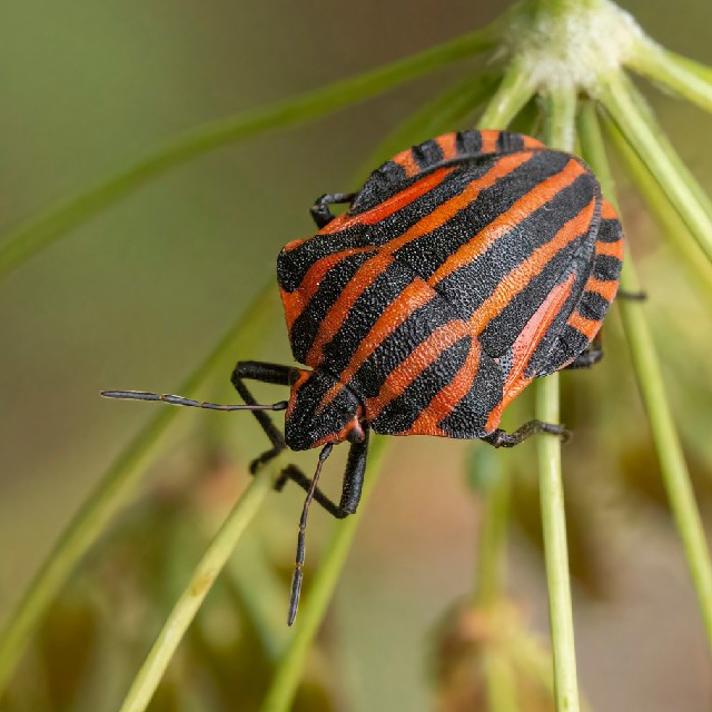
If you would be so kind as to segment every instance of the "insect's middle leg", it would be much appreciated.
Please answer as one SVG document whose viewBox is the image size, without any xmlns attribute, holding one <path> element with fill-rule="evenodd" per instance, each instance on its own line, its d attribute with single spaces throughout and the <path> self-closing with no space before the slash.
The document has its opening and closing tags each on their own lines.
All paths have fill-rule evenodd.
<svg viewBox="0 0 712 712">
<path fill-rule="evenodd" d="M 340 519 L 356 512 L 361 497 L 367 459 L 368 441 L 368 430 L 365 430 L 365 438 L 362 442 L 352 444 L 350 448 L 346 468 L 344 473 L 341 497 L 338 504 L 333 501 L 318 488 L 314 492 L 314 500 L 333 516 Z M 276 488 L 281 489 L 289 479 L 308 492 L 312 481 L 294 464 L 286 466 L 277 481 Z"/>
<path fill-rule="evenodd" d="M 245 384 L 243 379 L 250 379 L 268 383 L 287 386 L 291 383 L 297 372 L 294 368 L 283 365 L 251 361 L 242 361 L 237 363 L 230 380 L 245 403 L 253 405 L 257 402 Z M 277 456 L 287 447 L 282 433 L 275 425 L 267 414 L 262 411 L 252 411 L 255 417 L 273 446 L 253 460 L 250 465 L 250 472 L 254 475 L 260 467 Z"/>
<path fill-rule="evenodd" d="M 559 436 L 564 443 L 570 437 L 570 433 L 563 425 L 544 422 L 536 419 L 524 424 L 512 433 L 508 433 L 502 429 L 498 429 L 481 439 L 496 447 L 514 447 L 535 434 L 542 433 L 546 433 Z"/>
<path fill-rule="evenodd" d="M 325 194 L 319 197 L 311 208 L 310 212 L 313 219 L 318 228 L 323 228 L 336 217 L 332 213 L 329 206 L 335 204 L 351 203 L 354 199 L 356 195 L 355 193 L 333 193 L 331 194 Z"/>
</svg>

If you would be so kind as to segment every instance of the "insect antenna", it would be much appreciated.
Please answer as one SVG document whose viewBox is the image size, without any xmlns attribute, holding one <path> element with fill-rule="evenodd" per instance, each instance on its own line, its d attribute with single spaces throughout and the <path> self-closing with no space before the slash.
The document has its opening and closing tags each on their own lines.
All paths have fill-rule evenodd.
<svg viewBox="0 0 712 712">
<path fill-rule="evenodd" d="M 100 393 L 101 397 L 128 400 L 136 400 L 160 402 L 178 406 L 193 407 L 226 412 L 239 411 L 276 411 L 285 410 L 288 406 L 288 401 L 280 401 L 270 404 L 219 404 L 200 401 L 181 396 L 169 394 L 161 394 L 153 392 L 136 390 L 107 390 Z"/>
<path fill-rule="evenodd" d="M 309 507 L 314 497 L 321 471 L 324 463 L 332 451 L 333 445 L 327 443 L 320 452 L 317 467 L 305 499 L 300 519 L 296 555 L 295 568 L 292 580 L 288 617 L 288 626 L 292 625 L 296 617 L 303 580 L 303 568 L 305 560 L 305 537 Z"/>
</svg>

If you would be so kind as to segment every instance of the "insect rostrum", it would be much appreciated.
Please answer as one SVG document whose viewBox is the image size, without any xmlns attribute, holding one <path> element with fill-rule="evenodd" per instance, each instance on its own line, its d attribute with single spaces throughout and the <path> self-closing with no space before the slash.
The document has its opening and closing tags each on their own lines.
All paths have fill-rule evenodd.
<svg viewBox="0 0 712 712">
<path fill-rule="evenodd" d="M 238 362 L 231 380 L 246 405 L 222 406 L 144 392 L 105 391 L 109 397 L 136 398 L 224 410 L 251 409 L 272 445 L 251 463 L 252 473 L 286 448 L 298 451 L 322 446 L 316 475 L 310 480 L 294 465 L 287 466 L 276 484 L 279 489 L 290 479 L 308 491 L 302 515 L 289 621 L 294 621 L 301 583 L 307 510 L 312 498 L 339 519 L 357 510 L 365 470 L 369 430 L 388 435 L 425 435 L 484 440 L 495 446 L 514 446 L 536 432 L 566 433 L 560 425 L 532 421 L 510 434 L 498 428 L 503 410 L 535 377 L 595 363 L 602 355 L 596 339 L 604 317 L 617 292 L 623 250 L 621 225 L 589 168 L 578 157 L 548 148 L 534 138 L 499 130 L 451 132 L 402 152 L 376 170 L 356 194 L 325 194 L 310 210 L 319 230 L 314 236 L 287 244 L 277 258 L 277 275 L 294 359 L 309 369 L 256 362 Z M 331 502 L 317 487 L 317 479 L 334 443 L 351 442 L 340 503 Z M 259 406 L 244 382 L 250 379 L 291 387 L 289 401 Z M 265 411 L 285 409 L 284 435 Z M 329 206 L 346 202 L 348 211 L 333 217 Z"/>
</svg>

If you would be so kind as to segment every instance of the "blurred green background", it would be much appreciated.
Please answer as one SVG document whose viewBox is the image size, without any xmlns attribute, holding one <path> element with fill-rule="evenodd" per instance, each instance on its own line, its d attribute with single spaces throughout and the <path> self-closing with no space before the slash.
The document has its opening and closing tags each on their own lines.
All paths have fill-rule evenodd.
<svg viewBox="0 0 712 712">
<path fill-rule="evenodd" d="M 463 68 L 457 67 L 301 129 L 268 135 L 195 161 L 141 190 L 35 258 L 0 284 L 0 452 L 0 622 L 8 614 L 59 534 L 109 463 L 155 410 L 99 400 L 102 387 L 133 387 L 172 391 L 272 276 L 279 246 L 311 231 L 307 207 L 322 192 L 352 189 L 356 172 L 381 138 Z M 187 127 L 376 66 L 486 24 L 506 6 L 497 2 L 398 0 L 352 4 L 273 2 L 4 1 L 0 6 L 0 227 L 6 230 L 50 204 L 113 172 Z M 608 326 L 609 354 L 596 373 L 565 375 L 565 421 L 576 428 L 576 439 L 565 451 L 566 476 L 572 492 L 577 645 L 583 689 L 595 710 L 700 711 L 712 709 L 712 683 L 701 624 L 679 545 L 660 492 L 649 436 L 625 356 L 616 318 Z M 146 474 L 144 491 L 81 568 L 21 669 L 6 709 L 114 709 L 160 625 L 161 613 L 180 589 L 203 547 L 194 525 L 207 537 L 247 480 L 244 465 L 264 445 L 250 418 L 186 413 L 160 461 Z M 396 442 L 361 527 L 309 677 L 316 683 L 307 709 L 418 710 L 433 708 L 434 628 L 450 605 L 472 588 L 479 505 L 464 483 L 465 443 L 412 438 Z M 271 498 L 234 560 L 246 562 L 231 584 L 216 591 L 175 665 L 155 709 L 219 709 L 227 689 L 237 709 L 251 709 L 268 673 L 237 610 L 249 606 L 252 563 L 259 574 L 288 575 L 302 494 L 290 488 Z M 705 512 L 710 515 L 710 317 L 625 180 L 621 179 L 626 225 L 651 297 L 647 307 L 666 366 L 669 388 Z M 545 584 L 536 541 L 536 494 L 526 495 L 534 451 L 528 444 L 511 468 L 521 479 L 509 573 L 510 590 L 532 631 L 547 632 Z M 709 0 L 623 2 L 651 35 L 671 48 L 712 65 Z M 710 118 L 675 99 L 648 92 L 673 141 L 703 185 L 712 186 Z M 234 356 L 289 359 L 280 315 L 258 351 Z M 332 524 L 320 511 L 311 517 L 309 563 L 313 570 Z M 212 395 L 228 400 L 228 369 Z M 77 664 L 70 670 L 56 666 L 64 654 Z M 253 562 L 262 556 L 275 564 L 274 570 Z"/>
</svg>

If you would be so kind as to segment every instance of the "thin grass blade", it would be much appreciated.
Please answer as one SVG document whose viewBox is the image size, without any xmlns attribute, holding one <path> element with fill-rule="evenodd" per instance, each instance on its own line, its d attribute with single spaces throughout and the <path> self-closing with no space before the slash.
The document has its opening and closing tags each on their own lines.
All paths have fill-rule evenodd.
<svg viewBox="0 0 712 712">
<path fill-rule="evenodd" d="M 710 648 L 712 651 L 712 564 L 699 511 L 671 409 L 667 398 L 661 370 L 654 343 L 640 303 L 628 300 L 618 303 L 638 385 L 647 414 L 673 516 L 683 545 L 688 566 L 699 604 Z M 579 130 L 585 158 L 594 169 L 608 198 L 615 202 L 615 186 L 609 167 L 598 120 L 593 106 L 587 105 L 581 115 Z M 621 288 L 632 292 L 639 291 L 640 286 L 630 252 L 627 249 L 621 279 Z"/>
<path fill-rule="evenodd" d="M 321 561 L 312 585 L 308 588 L 295 627 L 294 634 L 278 666 L 262 705 L 261 712 L 286 712 L 291 709 L 309 650 L 319 629 L 340 577 L 366 504 L 374 488 L 383 464 L 383 457 L 386 449 L 384 437 L 377 436 L 372 438 L 362 498 L 358 513 L 335 523 L 335 532 Z"/>
<path fill-rule="evenodd" d="M 291 127 L 315 119 L 374 96 L 433 71 L 440 67 L 494 47 L 499 34 L 498 24 L 494 24 L 419 53 L 356 76 L 265 106 L 239 113 L 227 118 L 207 123 L 183 134 L 134 164 L 72 198 L 48 208 L 46 212 L 18 227 L 6 236 L 0 247 L 0 278 L 72 230 L 150 181 L 196 157 L 222 147 L 274 129 Z"/>
<path fill-rule="evenodd" d="M 712 263 L 708 260 L 659 185 L 614 123 L 604 116 L 604 123 L 607 133 L 622 159 L 632 180 L 644 199 L 648 209 L 682 259 L 689 273 L 697 284 L 698 289 L 705 297 L 708 304 L 712 309 Z"/>
<path fill-rule="evenodd" d="M 664 133 L 656 123 L 646 104 L 626 77 L 610 75 L 600 88 L 600 100 L 629 143 L 654 177 L 704 252 L 708 260 L 712 261 L 712 208 L 706 195 L 674 150 Z"/>
<path fill-rule="evenodd" d="M 124 450 L 101 479 L 92 495 L 87 499 L 62 535 L 23 596 L 16 610 L 12 612 L 5 627 L 0 634 L 0 695 L 8 681 L 31 636 L 50 605 L 80 560 L 105 529 L 113 516 L 129 499 L 148 463 L 156 456 L 165 437 L 182 410 L 175 408 L 166 408 L 161 410 Z M 206 359 L 180 387 L 181 393 L 194 394 L 221 368 L 229 369 L 228 360 L 254 342 L 273 320 L 277 307 L 274 291 L 270 288 L 262 293 L 228 331 Z"/>
<path fill-rule="evenodd" d="M 627 66 L 655 83 L 659 84 L 707 111 L 712 113 L 712 68 L 670 51 L 647 37 L 640 38 L 627 62 Z"/>
<path fill-rule="evenodd" d="M 270 475 L 276 464 L 274 460 L 268 468 L 259 473 L 240 497 L 214 537 L 194 571 L 188 585 L 179 598 L 163 626 L 147 657 L 135 678 L 120 708 L 120 712 L 143 712 L 150 702 L 175 652 L 185 633 L 248 525 L 252 521 L 273 485 L 273 479 Z"/>
</svg>

